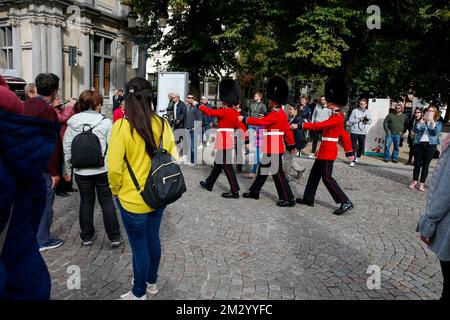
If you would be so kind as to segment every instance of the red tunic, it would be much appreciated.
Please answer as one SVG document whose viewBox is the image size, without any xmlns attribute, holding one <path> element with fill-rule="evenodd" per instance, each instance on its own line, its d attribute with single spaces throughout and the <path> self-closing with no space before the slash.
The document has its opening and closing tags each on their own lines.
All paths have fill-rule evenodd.
<svg viewBox="0 0 450 320">
<path fill-rule="evenodd" d="M 211 109 L 203 105 L 202 104 L 199 108 L 202 112 L 208 116 L 212 117 L 216 117 L 218 120 L 218 126 L 215 147 L 215 149 L 222 150 L 234 149 L 234 133 L 235 129 L 241 129 L 243 134 L 247 133 L 246 132 L 246 128 L 244 124 L 238 120 L 240 113 L 233 108 L 229 108 Z"/>
<path fill-rule="evenodd" d="M 320 160 L 336 160 L 338 153 L 338 143 L 340 139 L 344 148 L 346 155 L 353 152 L 350 136 L 345 129 L 343 113 L 339 112 L 332 115 L 329 119 L 322 122 L 312 123 L 303 123 L 303 129 L 306 130 L 320 131 L 323 130 L 322 137 L 322 141 L 319 149 L 315 157 Z"/>
<path fill-rule="evenodd" d="M 295 141 L 293 135 L 293 133 L 290 127 L 288 119 L 285 113 L 282 109 L 273 109 L 268 115 L 262 118 L 247 118 L 246 122 L 247 125 L 264 126 L 265 128 L 263 142 L 263 153 L 268 154 L 283 154 L 285 151 L 284 141 L 287 146 L 291 146 L 295 145 Z"/>
</svg>

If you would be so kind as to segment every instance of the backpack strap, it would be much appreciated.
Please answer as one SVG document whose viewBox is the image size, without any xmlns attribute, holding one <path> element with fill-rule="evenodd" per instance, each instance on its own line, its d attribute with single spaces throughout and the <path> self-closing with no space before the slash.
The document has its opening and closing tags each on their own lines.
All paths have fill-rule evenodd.
<svg viewBox="0 0 450 320">
<path fill-rule="evenodd" d="M 141 193 L 141 187 L 140 187 L 136 177 L 126 156 L 126 154 L 124 159 L 128 169 L 129 173 L 134 184 L 138 192 Z M 158 150 L 162 150 L 163 146 L 163 137 L 165 124 L 165 120 L 163 118 L 162 120 L 162 130 L 160 142 Z"/>
<path fill-rule="evenodd" d="M 141 189 L 138 182 L 136 177 L 126 156 L 125 157 L 125 162 L 127 166 L 129 172 L 133 182 L 136 188 L 139 193 L 141 192 Z"/>
<path fill-rule="evenodd" d="M 0 257 L 2 252 L 2 251 L 6 238 L 10 223 L 12 215 L 14 208 L 14 204 L 12 204 L 9 215 L 8 220 L 4 228 L 0 234 Z"/>
<path fill-rule="evenodd" d="M 162 117 L 161 119 L 162 121 L 162 128 L 160 142 L 158 149 L 160 152 L 163 148 L 163 141 L 164 133 L 165 125 L 165 121 Z"/>
</svg>

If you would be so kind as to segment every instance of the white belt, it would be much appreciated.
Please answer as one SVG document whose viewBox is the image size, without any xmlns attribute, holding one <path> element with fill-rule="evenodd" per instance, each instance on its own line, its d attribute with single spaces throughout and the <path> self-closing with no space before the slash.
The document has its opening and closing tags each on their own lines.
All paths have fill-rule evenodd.
<svg viewBox="0 0 450 320">
<path fill-rule="evenodd" d="M 284 134 L 284 132 L 264 132 L 263 135 L 266 136 L 283 136 Z"/>
<path fill-rule="evenodd" d="M 338 142 L 339 140 L 339 138 L 338 138 L 322 137 L 322 141 Z"/>
<path fill-rule="evenodd" d="M 218 127 L 217 132 L 234 132 L 235 130 L 231 128 L 219 128 Z"/>
</svg>

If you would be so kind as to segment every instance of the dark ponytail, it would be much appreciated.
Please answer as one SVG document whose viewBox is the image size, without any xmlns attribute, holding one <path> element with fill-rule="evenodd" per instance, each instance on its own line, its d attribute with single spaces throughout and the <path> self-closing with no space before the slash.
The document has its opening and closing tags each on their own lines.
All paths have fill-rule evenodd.
<svg viewBox="0 0 450 320">
<path fill-rule="evenodd" d="M 131 126 L 131 135 L 136 130 L 140 136 L 144 139 L 147 153 L 148 153 L 150 157 L 157 148 L 153 134 L 151 120 L 152 117 L 157 116 L 152 107 L 152 103 L 153 95 L 150 82 L 142 78 L 137 77 L 129 81 L 126 86 L 126 95 L 125 102 L 127 113 L 127 118 Z"/>
</svg>

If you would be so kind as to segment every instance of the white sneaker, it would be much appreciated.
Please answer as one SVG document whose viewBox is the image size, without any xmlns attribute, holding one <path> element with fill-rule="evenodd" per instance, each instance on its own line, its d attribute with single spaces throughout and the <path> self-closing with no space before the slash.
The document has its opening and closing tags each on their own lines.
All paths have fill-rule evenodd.
<svg viewBox="0 0 450 320">
<path fill-rule="evenodd" d="M 353 161 L 352 161 L 349 166 L 352 167 L 354 167 L 355 166 L 355 162 Z"/>
<path fill-rule="evenodd" d="M 120 299 L 118 300 L 147 300 L 147 296 L 145 295 L 139 298 L 135 296 L 132 292 L 133 291 L 130 291 L 125 294 L 120 296 Z"/>
<path fill-rule="evenodd" d="M 307 157 L 310 159 L 315 159 L 315 154 L 311 154 Z"/>
<path fill-rule="evenodd" d="M 156 283 L 155 284 L 151 284 L 147 283 L 148 284 L 147 289 L 147 293 L 151 294 L 152 295 L 156 295 L 159 291 L 159 290 Z"/>
<path fill-rule="evenodd" d="M 361 162 L 360 161 L 359 158 L 355 158 L 354 162 L 357 163 Z"/>
<path fill-rule="evenodd" d="M 151 284 L 147 282 L 147 290 L 146 288 L 147 293 L 151 294 L 152 295 L 156 295 L 159 291 L 159 290 L 156 283 L 155 284 Z M 134 277 L 131 281 L 132 285 L 134 285 Z"/>
</svg>

